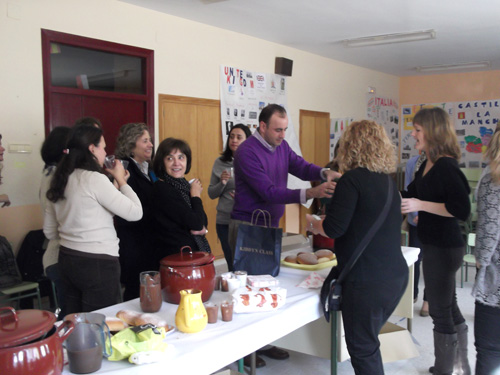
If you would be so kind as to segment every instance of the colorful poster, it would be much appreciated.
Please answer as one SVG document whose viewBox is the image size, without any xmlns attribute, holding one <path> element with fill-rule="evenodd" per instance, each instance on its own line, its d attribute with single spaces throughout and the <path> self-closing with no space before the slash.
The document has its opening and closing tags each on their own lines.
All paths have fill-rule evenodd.
<svg viewBox="0 0 500 375">
<path fill-rule="evenodd" d="M 228 133 L 234 124 L 242 123 L 249 127 L 252 133 L 259 127 L 258 119 L 261 109 L 267 105 L 273 103 L 281 105 L 289 112 L 287 105 L 287 86 L 286 77 L 274 74 L 260 73 L 253 72 L 233 67 L 222 65 L 220 73 L 220 94 L 222 135 L 223 145 L 225 145 Z M 295 132 L 291 117 L 292 116 L 288 116 L 289 123 L 285 138 L 289 145 L 298 155 L 302 156 L 298 138 Z M 306 189 L 311 187 L 310 182 L 301 180 L 294 176 L 289 174 L 288 181 L 288 188 L 293 189 Z M 311 205 L 312 199 L 305 204 L 306 208 Z"/>
<path fill-rule="evenodd" d="M 250 128 L 253 133 L 258 127 L 258 117 L 261 109 L 271 103 L 275 103 L 287 108 L 286 83 L 286 77 L 274 74 L 258 73 L 224 65 L 221 66 L 220 83 L 221 119 L 223 144 L 224 146 L 229 132 L 233 125 L 240 123 L 244 124 Z"/>
<path fill-rule="evenodd" d="M 411 135 L 413 128 L 413 116 L 422 108 L 429 108 L 437 106 L 441 107 L 449 114 L 455 128 L 461 152 L 460 167 L 476 168 L 484 166 L 483 157 L 486 148 L 499 120 L 500 114 L 500 99 L 494 100 L 440 103 L 412 105 L 403 105 L 401 111 L 402 122 L 401 155 L 401 162 L 405 162 L 413 156 L 418 154 L 418 151 L 414 149 L 415 141 Z"/>
<path fill-rule="evenodd" d="M 398 103 L 396 100 L 389 98 L 378 97 L 372 94 L 366 94 L 367 108 L 367 118 L 372 120 L 381 125 L 385 128 L 388 135 L 396 147 L 399 147 L 399 108 Z"/>
<path fill-rule="evenodd" d="M 499 120 L 500 114 L 500 99 L 498 100 L 475 101 L 467 102 L 454 102 L 454 121 L 458 139 L 462 153 L 460 162 L 461 167 L 475 168 L 484 166 L 483 156 L 485 152 Z"/>
</svg>

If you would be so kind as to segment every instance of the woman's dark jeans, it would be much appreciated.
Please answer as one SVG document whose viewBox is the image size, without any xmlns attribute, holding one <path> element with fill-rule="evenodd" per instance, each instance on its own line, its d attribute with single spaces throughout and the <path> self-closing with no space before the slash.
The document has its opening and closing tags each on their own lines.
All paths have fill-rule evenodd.
<svg viewBox="0 0 500 375">
<path fill-rule="evenodd" d="M 423 244 L 423 269 L 426 297 L 429 304 L 429 312 L 434 324 L 434 331 L 445 334 L 451 334 L 456 333 L 455 326 L 464 322 L 465 320 L 461 313 L 457 303 L 456 292 L 456 283 L 455 279 L 457 270 L 462 266 L 465 250 L 465 246 L 456 248 L 443 248 L 431 245 Z"/>
<path fill-rule="evenodd" d="M 234 261 L 231 248 L 229 244 L 228 238 L 229 230 L 229 224 L 216 224 L 216 231 L 219 239 L 221 243 L 222 248 L 228 267 L 229 272 L 234 270 L 233 265 Z"/>
</svg>

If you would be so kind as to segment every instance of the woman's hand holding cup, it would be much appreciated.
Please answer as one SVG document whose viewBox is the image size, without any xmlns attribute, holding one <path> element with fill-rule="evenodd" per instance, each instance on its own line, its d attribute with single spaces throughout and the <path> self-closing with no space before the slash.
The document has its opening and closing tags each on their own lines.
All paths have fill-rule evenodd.
<svg viewBox="0 0 500 375">
<path fill-rule="evenodd" d="M 194 181 L 190 183 L 190 191 L 191 197 L 200 197 L 203 189 L 201 182 L 199 179 L 194 179 Z"/>
<path fill-rule="evenodd" d="M 226 170 L 224 170 L 221 175 L 220 180 L 221 178 L 221 183 L 224 185 L 226 185 L 228 181 L 231 177 L 231 175 L 230 171 Z"/>
</svg>

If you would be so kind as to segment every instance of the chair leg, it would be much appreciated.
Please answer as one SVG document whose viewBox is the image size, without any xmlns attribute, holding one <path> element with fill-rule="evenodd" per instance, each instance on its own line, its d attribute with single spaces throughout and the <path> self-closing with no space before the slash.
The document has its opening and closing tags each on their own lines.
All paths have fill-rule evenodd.
<svg viewBox="0 0 500 375">
<path fill-rule="evenodd" d="M 461 288 L 463 288 L 464 270 L 463 271 L 464 266 L 464 263 L 462 263 L 461 268 Z"/>
<path fill-rule="evenodd" d="M 37 297 L 39 309 L 41 310 L 42 308 L 42 303 L 41 299 L 40 290 L 38 286 L 36 289 L 37 293 Z"/>
</svg>

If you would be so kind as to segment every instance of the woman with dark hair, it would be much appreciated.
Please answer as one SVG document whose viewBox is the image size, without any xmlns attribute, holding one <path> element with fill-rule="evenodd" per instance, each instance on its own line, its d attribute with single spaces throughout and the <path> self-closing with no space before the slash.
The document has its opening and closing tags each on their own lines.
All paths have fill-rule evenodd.
<svg viewBox="0 0 500 375">
<path fill-rule="evenodd" d="M 141 272 L 149 270 L 156 270 L 160 267 L 154 260 L 154 255 L 152 238 L 153 234 L 152 228 L 151 199 L 153 184 L 157 179 L 151 167 L 151 159 L 153 152 L 153 146 L 148 126 L 143 123 L 129 123 L 120 128 L 115 151 L 116 158 L 128 161 L 128 170 L 130 176 L 127 182 L 138 196 L 141 202 L 143 210 L 143 216 L 141 220 L 134 222 L 130 222 L 117 216 L 115 221 L 117 233 L 120 240 L 119 258 L 121 267 L 121 281 L 125 288 L 123 298 L 126 301 L 139 297 L 140 291 L 139 276 Z"/>
<path fill-rule="evenodd" d="M 45 212 L 48 202 L 46 194 L 48 190 L 57 165 L 63 157 L 71 130 L 69 127 L 60 126 L 53 129 L 46 138 L 41 148 L 41 157 L 45 164 L 43 170 L 39 193 L 40 204 L 42 208 L 42 212 Z M 59 248 L 59 239 L 55 238 L 48 241 L 47 247 L 44 253 L 42 261 L 44 270 L 47 277 L 54 282 L 56 289 L 56 293 L 58 305 L 61 310 L 59 316 L 64 317 L 66 313 L 65 302 L 64 284 L 62 281 L 58 264 Z"/>
<path fill-rule="evenodd" d="M 201 251 L 210 252 L 210 247 L 205 236 L 207 224 L 207 217 L 204 211 L 201 198 L 202 186 L 200 179 L 194 179 L 189 182 L 185 179 L 185 175 L 191 170 L 191 150 L 188 144 L 183 140 L 172 138 L 167 138 L 160 143 L 153 162 L 153 169 L 159 180 L 154 184 L 152 198 L 154 203 L 153 212 L 155 223 L 155 233 L 157 256 L 158 261 L 168 255 L 178 253 L 181 247 L 190 246 L 193 251 Z"/>
<path fill-rule="evenodd" d="M 465 244 L 460 228 L 458 220 L 466 221 L 470 213 L 469 186 L 465 176 L 460 170 L 458 163 L 461 154 L 455 131 L 447 113 L 439 107 L 421 109 L 412 120 L 414 128 L 412 135 L 416 140 L 415 148 L 419 151 L 425 151 L 427 159 L 416 173 L 413 182 L 408 185 L 407 190 L 402 192 L 402 213 L 418 212 L 417 234 L 422 244 L 423 258 L 423 272 L 430 315 L 434 325 L 433 331 L 435 359 L 434 366 L 429 369 L 435 374 L 448 374 L 457 373 L 467 375 L 471 374 L 467 353 L 467 326 L 458 306 L 456 294 L 455 274 L 462 264 L 465 251 Z"/>
<path fill-rule="evenodd" d="M 103 167 L 106 155 L 106 145 L 101 129 L 93 126 L 83 125 L 72 129 L 65 153 L 56 170 L 47 193 L 48 202 L 44 219 L 44 233 L 49 240 L 60 238 L 59 265 L 65 287 L 67 313 L 88 312 L 121 302 L 120 269 L 118 258 L 119 242 L 114 227 L 113 216 L 118 215 L 126 220 L 137 221 L 142 217 L 142 207 L 139 199 L 127 182 L 129 174 L 118 160 L 112 169 L 106 169 L 114 178 L 119 190 L 114 186 L 103 172 Z"/>
<path fill-rule="evenodd" d="M 233 271 L 233 262 L 232 251 L 228 241 L 228 236 L 230 216 L 234 203 L 234 194 L 235 186 L 234 179 L 231 173 L 233 166 L 233 155 L 241 143 L 251 136 L 251 132 L 249 128 L 242 124 L 237 124 L 232 127 L 227 138 L 226 146 L 220 157 L 214 161 L 208 194 L 211 199 L 220 198 L 217 206 L 216 229 L 228 267 L 228 271 Z"/>
<path fill-rule="evenodd" d="M 394 186 L 387 215 L 382 224 L 347 275 L 342 285 L 342 314 L 346 343 L 356 375 L 384 375 L 378 333 L 396 307 L 406 288 L 408 280 L 408 267 L 401 251 L 400 240 L 401 214 L 401 200 L 393 180 L 387 177 L 396 170 L 396 156 L 394 148 L 383 127 L 372 121 L 362 120 L 350 124 L 341 137 L 337 160 L 340 170 L 344 173 L 338 182 L 324 220 L 316 220 L 310 215 L 305 215 L 309 225 L 308 230 L 335 239 L 335 251 L 338 261 L 339 273 L 346 266 L 354 251 L 378 218 L 385 204 L 390 183 Z"/>
</svg>

